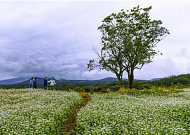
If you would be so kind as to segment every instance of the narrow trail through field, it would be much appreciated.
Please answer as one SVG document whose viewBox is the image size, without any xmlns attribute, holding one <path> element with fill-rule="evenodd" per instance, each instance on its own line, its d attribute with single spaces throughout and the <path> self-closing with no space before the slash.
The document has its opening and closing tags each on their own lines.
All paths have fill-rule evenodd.
<svg viewBox="0 0 190 135">
<path fill-rule="evenodd" d="M 82 103 L 77 107 L 79 108 L 74 109 L 68 119 L 66 123 L 66 126 L 63 131 L 63 135 L 72 135 L 76 134 L 74 132 L 75 128 L 75 124 L 77 112 L 79 112 L 81 108 L 82 107 L 86 105 L 90 99 L 89 94 L 84 92 L 79 92 L 79 94 L 80 94 L 82 98 Z"/>
</svg>

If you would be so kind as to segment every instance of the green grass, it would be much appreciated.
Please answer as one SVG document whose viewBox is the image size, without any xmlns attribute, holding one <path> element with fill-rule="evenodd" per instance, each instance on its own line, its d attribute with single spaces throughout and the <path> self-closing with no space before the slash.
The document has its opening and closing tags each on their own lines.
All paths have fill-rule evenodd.
<svg viewBox="0 0 190 135">
<path fill-rule="evenodd" d="M 79 94 L 74 92 L 51 91 L 37 90 L 33 90 L 27 89 L 25 90 L 0 90 L 0 134 L 6 135 L 15 134 L 23 135 L 30 134 L 50 134 L 48 135 L 56 134 L 60 134 L 64 128 L 64 124 L 66 121 L 72 109 L 77 107 L 81 102 L 81 98 Z"/>
</svg>

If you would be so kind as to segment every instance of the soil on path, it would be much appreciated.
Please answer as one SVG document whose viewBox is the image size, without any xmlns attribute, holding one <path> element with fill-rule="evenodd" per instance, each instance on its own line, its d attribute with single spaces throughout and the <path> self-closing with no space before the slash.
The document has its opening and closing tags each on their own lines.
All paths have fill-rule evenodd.
<svg viewBox="0 0 190 135">
<path fill-rule="evenodd" d="M 79 94 L 80 94 L 82 98 L 82 102 L 78 107 L 78 108 L 73 110 L 66 123 L 66 126 L 63 131 L 63 135 L 74 135 L 75 133 L 74 134 L 75 128 L 76 124 L 75 126 L 76 117 L 77 113 L 81 108 L 82 107 L 86 105 L 90 99 L 89 94 L 84 92 L 79 92 Z"/>
</svg>

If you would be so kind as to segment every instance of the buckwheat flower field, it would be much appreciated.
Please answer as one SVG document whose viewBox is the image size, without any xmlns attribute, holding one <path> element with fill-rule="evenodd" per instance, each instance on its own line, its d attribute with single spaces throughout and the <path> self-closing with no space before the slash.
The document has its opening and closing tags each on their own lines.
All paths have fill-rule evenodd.
<svg viewBox="0 0 190 135">
<path fill-rule="evenodd" d="M 97 135 L 95 134 L 118 135 L 136 134 L 143 135 L 148 134 L 148 135 L 152 134 L 153 135 L 157 134 L 159 135 L 163 134 L 182 135 L 186 135 L 190 134 L 190 91 L 185 91 L 187 92 L 176 93 L 164 95 L 158 94 L 143 94 L 131 95 L 115 93 L 96 94 L 92 94 L 90 103 L 79 112 L 78 111 L 76 126 L 77 124 L 77 134 L 83 135 Z"/>
<path fill-rule="evenodd" d="M 30 90 L 27 90 L 0 90 L 0 134 L 6 135 L 15 134 L 23 135 L 30 134 L 55 134 L 59 134 L 63 129 L 64 122 L 66 122 L 68 116 L 71 112 L 72 109 L 77 107 L 81 102 L 81 98 L 79 94 L 74 92 L 69 92 L 71 93 L 59 91 Z"/>
</svg>

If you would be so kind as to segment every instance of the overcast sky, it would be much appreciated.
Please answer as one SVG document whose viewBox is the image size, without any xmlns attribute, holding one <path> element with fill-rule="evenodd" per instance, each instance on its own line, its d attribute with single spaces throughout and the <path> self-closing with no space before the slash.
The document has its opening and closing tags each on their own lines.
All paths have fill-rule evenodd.
<svg viewBox="0 0 190 135">
<path fill-rule="evenodd" d="M 100 44 L 101 34 L 96 28 L 101 25 L 101 21 L 107 16 L 114 12 L 114 13 L 118 12 L 122 9 L 130 9 L 138 5 L 145 7 L 151 6 L 153 7 L 150 13 L 151 19 L 160 19 L 163 21 L 163 25 L 172 33 L 159 43 L 157 49 L 163 53 L 163 55 L 155 57 L 152 63 L 146 65 L 140 70 L 135 70 L 135 79 L 149 79 L 181 74 L 189 73 L 190 69 L 190 48 L 189 44 L 190 36 L 190 2 L 186 1 L 157 1 L 153 2 L 147 1 L 125 1 L 121 2 L 113 1 L 109 2 L 107 1 L 103 2 L 97 1 L 89 2 L 85 1 L 81 2 L 71 1 L 73 2 L 64 1 L 60 2 L 0 2 L 0 80 L 17 77 L 27 77 L 38 76 L 42 77 L 46 76 L 50 77 L 53 76 L 57 79 L 61 78 L 68 79 L 98 79 L 106 77 L 116 77 L 110 72 L 108 72 L 95 70 L 88 73 L 87 66 L 89 59 L 96 59 L 97 57 L 91 48 L 94 47 L 99 51 L 101 46 Z M 127 78 L 126 72 L 123 78 Z"/>
</svg>

